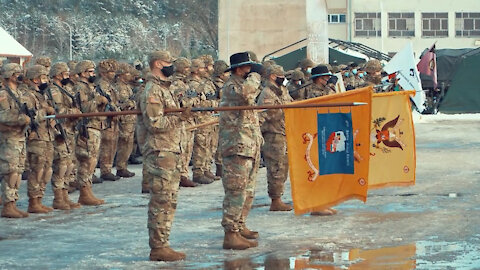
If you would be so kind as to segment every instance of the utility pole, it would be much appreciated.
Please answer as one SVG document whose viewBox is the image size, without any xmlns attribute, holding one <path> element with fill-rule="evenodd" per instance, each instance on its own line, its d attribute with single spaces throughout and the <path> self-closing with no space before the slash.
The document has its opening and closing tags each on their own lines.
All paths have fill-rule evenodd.
<svg viewBox="0 0 480 270">
<path fill-rule="evenodd" d="M 60 21 L 60 22 L 65 24 L 69 29 L 69 43 L 70 51 L 69 51 L 70 53 L 69 57 L 70 61 L 73 60 L 72 42 L 72 30 L 71 26 L 67 23 L 63 21 Z"/>
</svg>

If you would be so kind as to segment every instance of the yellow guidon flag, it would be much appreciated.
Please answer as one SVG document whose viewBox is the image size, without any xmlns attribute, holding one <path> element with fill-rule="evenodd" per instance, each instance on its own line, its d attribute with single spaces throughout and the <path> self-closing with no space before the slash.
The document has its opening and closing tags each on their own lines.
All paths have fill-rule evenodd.
<svg viewBox="0 0 480 270">
<path fill-rule="evenodd" d="M 368 87 L 350 91 L 296 102 L 293 104 L 304 104 L 350 102 L 363 102 L 368 104 L 361 106 L 325 108 L 291 109 L 284 109 L 290 176 L 295 215 L 321 210 L 351 199 L 358 199 L 365 202 L 367 197 L 369 168 L 370 146 L 370 133 L 371 111 L 372 88 Z"/>
<path fill-rule="evenodd" d="M 394 186 L 407 186 L 415 184 L 416 155 L 414 127 L 412 117 L 412 113 L 411 104 L 409 96 L 416 93 L 414 91 L 398 91 L 393 92 L 373 94 L 372 101 L 372 113 L 370 135 L 370 168 L 368 184 L 369 189 L 380 188 Z"/>
</svg>

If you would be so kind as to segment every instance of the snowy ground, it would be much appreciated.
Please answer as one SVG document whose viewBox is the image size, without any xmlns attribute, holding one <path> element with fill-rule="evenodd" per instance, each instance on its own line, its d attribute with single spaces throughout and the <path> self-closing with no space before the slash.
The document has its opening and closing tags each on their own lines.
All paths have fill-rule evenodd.
<svg viewBox="0 0 480 270">
<path fill-rule="evenodd" d="M 85 207 L 71 211 L 57 211 L 47 214 L 36 214 L 22 220 L 0 219 L 0 269 L 264 269 L 298 269 L 307 268 L 342 269 L 480 269 L 480 115 L 451 116 L 447 115 L 416 116 L 417 156 L 417 184 L 407 188 L 391 188 L 372 191 L 366 204 L 356 201 L 350 201 L 337 206 L 339 213 L 331 217 L 296 216 L 291 212 L 278 213 L 268 212 L 269 199 L 266 192 L 265 168 L 260 170 L 254 207 L 248 219 L 248 226 L 260 232 L 259 247 L 243 251 L 228 251 L 221 249 L 223 234 L 220 224 L 223 190 L 220 180 L 212 184 L 191 189 L 181 188 L 179 195 L 179 202 L 171 237 L 171 247 L 187 253 L 187 259 L 179 263 L 148 262 L 149 247 L 146 224 L 148 196 L 140 194 L 141 165 L 131 166 L 137 176 L 131 179 L 94 185 L 94 191 L 97 196 L 106 200 L 107 204 L 96 207 Z M 26 182 L 22 181 L 19 206 L 23 210 L 27 208 Z M 53 192 L 49 190 L 44 202 L 51 206 Z M 285 201 L 292 201 L 288 185 Z M 71 195 L 75 199 L 79 198 L 77 192 Z"/>
</svg>

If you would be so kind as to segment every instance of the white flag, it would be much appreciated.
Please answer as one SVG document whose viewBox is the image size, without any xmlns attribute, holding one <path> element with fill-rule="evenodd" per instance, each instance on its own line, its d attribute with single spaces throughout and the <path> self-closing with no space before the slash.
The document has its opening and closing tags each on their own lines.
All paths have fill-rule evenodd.
<svg viewBox="0 0 480 270">
<path fill-rule="evenodd" d="M 401 87 L 405 90 L 416 90 L 416 95 L 412 98 L 419 112 L 422 112 L 425 108 L 424 104 L 426 100 L 425 93 L 422 88 L 420 76 L 415 62 L 413 50 L 411 42 L 408 42 L 406 46 L 399 52 L 385 65 L 384 70 L 389 74 L 397 73 L 397 78 L 400 78 L 399 83 Z"/>
</svg>

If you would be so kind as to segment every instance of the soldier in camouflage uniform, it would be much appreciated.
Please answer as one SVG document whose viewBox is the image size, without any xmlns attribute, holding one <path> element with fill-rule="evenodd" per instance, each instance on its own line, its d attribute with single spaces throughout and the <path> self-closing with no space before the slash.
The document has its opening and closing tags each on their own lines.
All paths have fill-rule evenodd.
<svg viewBox="0 0 480 270">
<path fill-rule="evenodd" d="M 73 71 L 74 71 L 76 66 L 78 62 L 76 61 L 70 60 L 72 61 L 68 61 L 67 64 L 70 70 Z M 78 79 L 78 74 L 70 74 L 70 79 L 73 84 L 74 85 Z"/>
<path fill-rule="evenodd" d="M 214 64 L 214 68 L 213 81 L 215 86 L 218 99 L 222 99 L 222 90 L 225 83 L 229 78 L 231 74 L 227 71 L 228 67 L 226 62 L 222 60 L 217 60 Z M 222 177 L 222 170 L 221 152 L 218 148 L 218 133 L 219 127 L 215 125 L 214 129 L 216 132 L 214 141 L 216 142 L 217 146 L 214 156 L 216 167 L 216 176 Z"/>
<path fill-rule="evenodd" d="M 299 62 L 298 68 L 299 67 L 301 72 L 303 73 L 306 80 L 309 80 L 312 72 L 313 67 L 315 67 L 316 66 L 314 62 L 311 60 L 307 58 L 304 59 Z"/>
<path fill-rule="evenodd" d="M 269 211 L 291 211 L 293 206 L 285 204 L 281 199 L 284 191 L 284 184 L 288 176 L 288 164 L 287 149 L 285 127 L 285 122 L 283 110 L 268 110 L 260 113 L 260 121 L 262 134 L 265 142 L 262 148 L 263 155 L 267 169 L 268 193 L 272 201 Z M 286 88 L 283 84 L 285 79 L 283 67 L 276 65 L 272 65 L 267 70 L 268 79 L 269 79 L 267 86 L 263 88 L 258 100 L 258 104 L 263 105 L 283 105 L 293 101 Z"/>
<path fill-rule="evenodd" d="M 75 152 L 75 124 L 78 122 L 74 119 L 67 119 L 65 120 L 58 120 L 56 127 L 62 129 L 66 137 L 64 138 L 59 133 L 54 142 L 54 156 L 53 165 L 52 188 L 54 193 L 53 208 L 56 209 L 67 210 L 81 207 L 80 204 L 70 201 L 68 194 L 68 183 L 72 180 L 71 177 L 75 175 L 74 170 L 76 165 Z M 65 114 L 80 113 L 80 111 L 76 106 L 73 91 L 69 86 L 70 82 L 69 76 L 70 72 L 67 64 L 63 62 L 58 62 L 53 65 L 50 71 L 51 83 L 47 91 L 47 96 L 55 109 L 56 114 Z"/>
<path fill-rule="evenodd" d="M 171 84 L 169 77 L 173 74 L 172 58 L 168 51 L 155 51 L 148 56 L 152 74 L 147 78 L 147 83 L 140 106 L 147 133 L 144 151 L 144 164 L 151 175 L 150 184 L 150 192 L 151 196 L 148 208 L 148 222 L 150 253 L 150 261 L 175 261 L 184 259 L 186 254 L 175 251 L 169 247 L 169 236 L 176 208 L 180 177 L 180 167 L 181 129 L 185 127 L 183 122 L 191 117 L 189 108 L 183 114 L 164 114 L 164 109 L 173 109 L 181 107 L 174 93 L 169 88 Z"/>
<path fill-rule="evenodd" d="M 191 61 L 181 56 L 174 61 L 175 73 L 172 77 L 172 83 L 170 87 L 182 107 L 192 107 L 199 104 L 199 99 L 190 90 L 188 85 L 187 85 L 190 72 Z M 194 141 L 194 131 L 187 130 L 182 127 L 181 150 L 181 168 L 180 175 L 181 173 L 180 186 L 187 187 L 194 187 L 198 185 L 190 180 L 188 167 L 192 156 Z M 195 120 L 193 117 L 184 122 L 186 127 L 195 126 Z"/>
<path fill-rule="evenodd" d="M 55 111 L 48 100 L 45 91 L 48 86 L 48 73 L 46 68 L 41 65 L 35 65 L 27 69 L 26 75 L 27 81 L 23 86 L 25 87 L 24 98 L 28 108 L 34 111 L 36 119 L 38 123 L 36 130 L 31 130 L 27 140 L 27 157 L 30 166 L 28 176 L 28 189 L 29 203 L 28 212 L 33 213 L 46 213 L 52 211 L 53 209 L 42 204 L 42 198 L 44 197 L 46 184 L 50 181 L 53 173 L 52 166 L 54 154 L 54 147 L 53 142 L 57 133 L 54 127 L 54 120 L 43 118 L 47 115 L 55 114 Z"/>
<path fill-rule="evenodd" d="M 246 226 L 246 219 L 253 203 L 256 177 L 260 161 L 260 150 L 262 139 L 257 111 L 252 110 L 248 111 L 226 111 L 220 113 L 219 136 L 219 148 L 222 154 L 223 170 L 222 180 L 225 192 L 223 204 L 223 217 L 221 223 L 225 231 L 223 249 L 245 249 L 257 246 L 257 241 L 247 239 L 258 239 L 258 232 L 250 231 Z M 232 74 L 229 80 L 224 85 L 222 98 L 220 106 L 231 106 L 254 105 L 258 95 L 261 77 L 258 73 L 250 73 L 253 62 L 247 52 L 234 54 L 230 58 L 230 69 Z"/>
<path fill-rule="evenodd" d="M 136 128 L 136 133 L 137 143 L 143 156 L 145 157 L 146 148 L 146 128 L 145 124 L 143 120 L 143 115 L 137 115 Z M 149 172 L 146 166 L 146 162 L 143 162 L 142 173 L 141 193 L 150 193 L 150 183 L 152 176 Z M 144 93 L 146 82 L 144 82 L 136 88 L 135 100 L 136 102 L 136 109 L 141 110 L 140 105 L 146 103 Z M 144 72 L 143 76 L 146 78 L 152 77 L 149 70 Z"/>
<path fill-rule="evenodd" d="M 26 130 L 30 122 L 30 118 L 21 110 L 21 93 L 18 89 L 19 84 L 23 79 L 21 66 L 13 62 L 2 66 L 2 77 L 5 81 L 3 86 L 0 90 L 0 168 L 1 194 L 3 205 L 1 216 L 8 218 L 20 218 L 27 217 L 28 213 L 20 210 L 15 206 L 18 199 L 18 191 L 21 181 L 21 175 L 24 169 L 24 165 L 26 153 Z"/>
<path fill-rule="evenodd" d="M 306 87 L 301 87 L 305 85 L 305 78 L 303 73 L 299 70 L 294 70 L 291 75 L 291 76 L 287 85 L 287 88 L 291 97 L 295 99 L 295 100 L 299 100 L 304 99 L 300 97 L 306 97 L 305 93 Z"/>
<path fill-rule="evenodd" d="M 327 82 L 332 75 L 332 74 L 326 65 L 318 65 L 312 69 L 311 76 L 312 83 L 305 89 L 306 99 L 327 95 L 335 93 L 335 86 Z"/>
<path fill-rule="evenodd" d="M 206 165 L 209 160 L 211 148 L 211 137 L 209 137 L 209 128 L 207 127 L 196 129 L 194 137 L 194 142 L 192 160 L 193 181 L 200 184 L 209 184 L 215 180 L 207 176 L 207 170 Z M 211 100 L 207 100 L 203 88 L 204 81 L 202 75 L 207 74 L 206 66 L 202 60 L 198 59 L 193 59 L 191 67 L 191 76 L 188 84 L 190 89 L 196 92 L 200 99 L 198 106 L 209 106 Z M 201 124 L 207 122 L 210 118 L 208 115 L 209 112 L 204 112 L 195 114 L 195 124 Z"/>
<path fill-rule="evenodd" d="M 104 203 L 104 201 L 95 197 L 92 191 L 92 177 L 95 171 L 99 153 L 101 137 L 101 131 L 106 128 L 105 117 L 94 117 L 79 120 L 81 123 L 79 132 L 76 141 L 76 146 L 75 151 L 78 162 L 77 175 L 77 185 L 80 191 L 80 196 L 78 202 L 83 205 L 99 205 Z M 82 113 L 93 112 L 100 112 L 104 111 L 105 107 L 108 103 L 107 99 L 96 92 L 94 83 L 96 78 L 95 73 L 95 64 L 89 60 L 80 61 L 76 66 L 75 73 L 79 75 L 78 80 L 74 88 L 74 92 L 78 95 L 78 105 Z"/>
<path fill-rule="evenodd" d="M 365 79 L 365 84 L 362 86 L 376 86 L 381 84 L 382 75 L 381 77 L 382 66 L 380 61 L 376 59 L 370 59 L 366 64 L 365 69 L 367 73 L 367 75 Z M 377 92 L 377 89 L 374 88 L 374 91 Z M 379 88 L 378 91 L 381 91 L 381 88 Z"/>
<path fill-rule="evenodd" d="M 204 63 L 206 67 L 206 72 L 200 72 L 201 77 L 202 75 L 203 82 L 201 86 L 201 92 L 205 95 L 207 100 L 202 103 L 201 106 L 216 107 L 218 106 L 220 100 L 217 94 L 217 89 L 214 83 L 212 76 L 214 72 L 214 63 L 212 55 L 205 55 L 200 58 Z M 208 148 L 208 156 L 205 160 L 204 171 L 205 176 L 211 179 L 220 180 L 222 177 L 215 175 L 211 172 L 211 168 L 212 162 L 217 151 L 218 141 L 218 129 L 216 125 L 210 125 L 200 129 L 207 134 Z M 211 122 L 217 119 L 213 116 L 213 112 L 205 112 L 205 118 L 202 118 L 202 121 L 207 122 Z"/>
<path fill-rule="evenodd" d="M 125 115 L 118 118 L 119 132 L 117 154 L 116 160 L 117 176 L 127 178 L 132 177 L 136 174 L 127 170 L 127 166 L 130 155 L 133 149 L 134 135 L 135 131 L 136 115 Z M 133 79 L 132 74 L 133 67 L 126 63 L 120 63 L 116 73 L 117 75 L 116 88 L 118 92 L 118 105 L 121 110 L 133 110 L 136 106 L 133 90 L 130 84 Z"/>
<path fill-rule="evenodd" d="M 36 63 L 37 65 L 41 65 L 45 67 L 48 73 L 50 70 L 50 69 L 52 62 L 50 58 L 48 57 L 43 56 L 41 57 L 40 57 L 36 59 Z"/>
<path fill-rule="evenodd" d="M 101 178 L 104 181 L 115 181 L 120 179 L 121 177 L 112 174 L 111 171 L 117 147 L 119 133 L 118 118 L 116 117 L 107 118 L 107 124 L 106 128 L 102 130 L 102 133 L 99 158 Z M 102 92 L 109 101 L 106 110 L 118 111 L 117 103 L 119 99 L 114 80 L 116 72 L 118 68 L 118 62 L 113 59 L 107 59 L 99 62 L 98 69 L 101 78 L 97 81 L 96 90 L 98 93 Z"/>
</svg>

